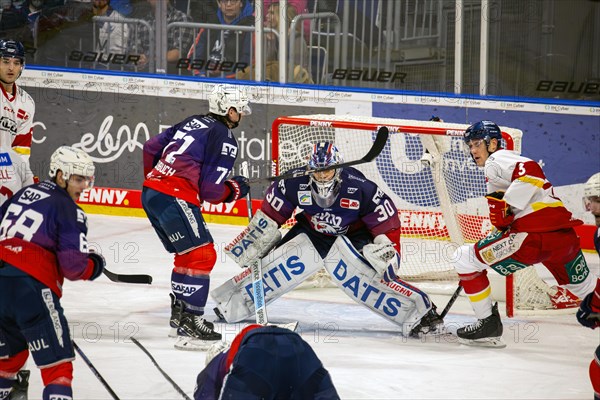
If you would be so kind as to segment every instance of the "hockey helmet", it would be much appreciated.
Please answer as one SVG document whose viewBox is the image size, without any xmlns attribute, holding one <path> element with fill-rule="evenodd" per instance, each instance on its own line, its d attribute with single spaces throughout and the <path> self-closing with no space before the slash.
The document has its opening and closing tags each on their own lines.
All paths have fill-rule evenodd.
<svg viewBox="0 0 600 400">
<path fill-rule="evenodd" d="M 482 139 L 489 145 L 491 139 L 497 139 L 500 145 L 502 137 L 502 134 L 500 129 L 494 122 L 483 120 L 472 125 L 468 127 L 464 134 L 464 141 L 468 144 L 471 140 Z"/>
<path fill-rule="evenodd" d="M 63 172 L 63 178 L 68 181 L 71 175 L 79 175 L 87 178 L 89 187 L 93 186 L 95 167 L 93 162 L 90 156 L 82 150 L 69 146 L 60 146 L 51 156 L 50 160 L 49 177 L 54 178 L 59 170 Z"/>
<path fill-rule="evenodd" d="M 591 176 L 585 184 L 583 194 L 583 199 L 584 207 L 587 211 L 591 211 L 591 204 L 594 200 L 594 202 L 600 202 L 600 172 Z"/>
<path fill-rule="evenodd" d="M 584 187 L 584 197 L 600 197 L 600 172 L 591 176 L 586 183 Z"/>
<path fill-rule="evenodd" d="M 245 89 L 233 85 L 225 84 L 221 84 L 215 86 L 215 87 L 208 97 L 209 105 L 209 111 L 217 115 L 226 116 L 231 107 L 235 108 L 240 115 L 250 115 L 251 113 L 248 96 Z"/>
<path fill-rule="evenodd" d="M 0 42 L 0 58 L 16 58 L 20 60 L 24 65 L 25 61 L 25 50 L 23 44 L 20 42 L 8 39 L 2 39 Z"/>
<path fill-rule="evenodd" d="M 310 175 L 310 183 L 311 191 L 316 202 L 320 207 L 327 208 L 331 206 L 338 196 L 341 184 L 341 168 L 331 170 L 331 174 L 321 173 L 314 173 Z M 330 142 L 321 142 L 313 145 L 312 151 L 310 155 L 308 164 L 311 169 L 323 168 L 339 164 L 343 161 L 341 154 L 335 145 Z"/>
</svg>

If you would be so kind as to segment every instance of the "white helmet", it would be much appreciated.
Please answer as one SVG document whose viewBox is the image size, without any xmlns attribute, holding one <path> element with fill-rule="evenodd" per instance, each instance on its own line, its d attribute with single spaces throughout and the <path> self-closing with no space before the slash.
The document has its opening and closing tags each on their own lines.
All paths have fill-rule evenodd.
<svg viewBox="0 0 600 400">
<path fill-rule="evenodd" d="M 90 179 L 90 188 L 92 184 L 95 172 L 95 166 L 90 156 L 82 150 L 69 146 L 61 146 L 51 155 L 50 162 L 49 175 L 51 178 L 55 177 L 59 169 L 63 172 L 63 178 L 68 181 L 71 175 L 79 175 Z"/>
<path fill-rule="evenodd" d="M 584 198 L 592 197 L 595 196 L 600 197 L 600 172 L 591 176 L 586 183 L 584 187 Z"/>
<path fill-rule="evenodd" d="M 230 108 L 233 107 L 237 110 L 237 112 L 243 115 L 251 115 L 251 109 L 249 106 L 249 100 L 245 89 L 233 85 L 225 84 L 221 84 L 215 86 L 215 87 L 208 97 L 209 105 L 209 111 L 217 115 L 226 116 Z"/>
</svg>

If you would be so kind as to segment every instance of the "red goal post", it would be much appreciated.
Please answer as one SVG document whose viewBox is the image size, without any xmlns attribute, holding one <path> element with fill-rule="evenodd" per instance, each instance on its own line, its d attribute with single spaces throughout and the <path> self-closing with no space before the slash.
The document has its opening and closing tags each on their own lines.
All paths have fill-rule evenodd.
<svg viewBox="0 0 600 400">
<path fill-rule="evenodd" d="M 482 168 L 476 167 L 464 145 L 462 137 L 468 125 L 441 122 L 355 116 L 319 115 L 278 117 L 272 124 L 272 174 L 278 174 L 305 165 L 313 143 L 323 141 L 334 141 L 346 161 L 361 159 L 368 151 L 380 126 L 388 127 L 390 134 L 387 145 L 374 161 L 355 166 L 390 196 L 398 208 L 401 221 L 402 269 L 403 279 L 411 281 L 456 281 L 457 277 L 452 264 L 452 255 L 457 246 L 484 238 L 491 228 L 485 199 L 486 187 Z M 526 313 L 548 309 L 547 291 L 552 290 L 538 276 L 532 267 L 506 279 L 507 315 Z M 501 127 L 504 148 L 521 153 L 522 132 L 515 128 Z M 532 295 L 528 286 L 532 280 L 536 281 Z M 524 287 L 519 287 L 521 280 L 520 275 L 526 275 Z"/>
</svg>

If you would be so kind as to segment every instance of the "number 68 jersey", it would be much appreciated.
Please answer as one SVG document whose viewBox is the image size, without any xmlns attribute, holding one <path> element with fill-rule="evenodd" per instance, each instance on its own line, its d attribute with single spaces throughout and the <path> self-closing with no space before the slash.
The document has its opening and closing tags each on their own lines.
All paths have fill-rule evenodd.
<svg viewBox="0 0 600 400">
<path fill-rule="evenodd" d="M 313 197 L 310 185 L 310 178 L 306 176 L 283 180 L 272 184 L 267 190 L 261 210 L 281 226 L 289 218 L 297 207 L 302 209 L 304 215 L 315 231 L 328 235 L 338 236 L 353 232 L 361 228 L 366 228 L 374 237 L 385 233 L 394 244 L 395 249 L 399 252 L 400 222 L 397 209 L 390 197 L 386 194 L 373 182 L 369 180 L 359 171 L 351 167 L 343 168 L 340 174 L 341 181 L 339 193 L 331 206 L 327 208 L 320 207 Z"/>
<path fill-rule="evenodd" d="M 66 190 L 51 181 L 43 181 L 20 190 L 0 207 L 0 259 L 35 278 L 50 288 L 60 297 L 64 278 L 71 280 L 88 279 L 89 272 L 88 265 L 87 218 L 85 212 L 75 203 Z"/>
</svg>

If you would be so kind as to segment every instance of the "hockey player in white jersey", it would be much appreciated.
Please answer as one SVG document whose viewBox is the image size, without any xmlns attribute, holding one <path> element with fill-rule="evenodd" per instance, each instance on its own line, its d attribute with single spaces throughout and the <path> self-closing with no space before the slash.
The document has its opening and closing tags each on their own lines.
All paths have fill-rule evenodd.
<svg viewBox="0 0 600 400">
<path fill-rule="evenodd" d="M 0 145 L 0 206 L 15 193 L 24 187 L 34 183 L 33 174 L 30 169 L 29 164 L 24 161 L 21 156 L 11 149 Z"/>
<path fill-rule="evenodd" d="M 0 145 L 11 148 L 21 155 L 25 161 L 29 163 L 33 130 L 33 120 L 35 112 L 35 104 L 31 96 L 15 83 L 25 67 L 25 52 L 22 43 L 12 40 L 0 40 L 0 85 L 2 92 L 0 114 Z"/>
<path fill-rule="evenodd" d="M 481 121 L 468 128 L 464 134 L 464 140 L 476 165 L 483 168 L 487 183 L 487 196 L 490 220 L 496 230 L 475 244 L 462 245 L 454 254 L 455 268 L 459 275 L 460 282 L 472 306 L 478 321 L 457 330 L 459 341 L 464 344 L 491 347 L 504 347 L 505 343 L 501 339 L 503 328 L 496 304 L 492 304 L 491 290 L 486 270 L 491 269 L 505 276 L 537 263 L 543 264 L 553 275 L 559 285 L 550 300 L 556 308 L 561 308 L 563 302 L 576 302 L 572 294 L 582 299 L 595 288 L 596 277 L 591 274 L 581 250 L 579 238 L 573 228 L 583 222 L 574 218 L 555 195 L 552 187 L 538 163 L 501 147 L 502 134 L 500 128 L 492 121 Z"/>
<path fill-rule="evenodd" d="M 442 331 L 443 323 L 428 295 L 397 277 L 400 267 L 400 220 L 394 203 L 375 183 L 369 180 L 357 169 L 344 167 L 283 180 L 272 184 L 267 190 L 261 210 L 256 213 L 249 226 L 224 250 L 241 266 L 247 266 L 256 260 L 261 262 L 265 299 L 268 304 L 292 289 L 324 267 L 329 273 L 333 282 L 353 300 L 399 326 L 403 335 L 419 336 L 423 334 Z M 211 295 L 217 304 L 216 313 L 230 323 L 241 321 L 254 313 L 252 283 L 248 268 L 212 291 Z M 307 166 L 312 169 L 334 166 L 341 162 L 341 156 L 332 142 L 315 143 Z M 278 229 L 298 207 L 303 210 L 295 216 L 297 222 L 282 239 Z M 294 171 L 306 171 L 304 166 Z"/>
</svg>

